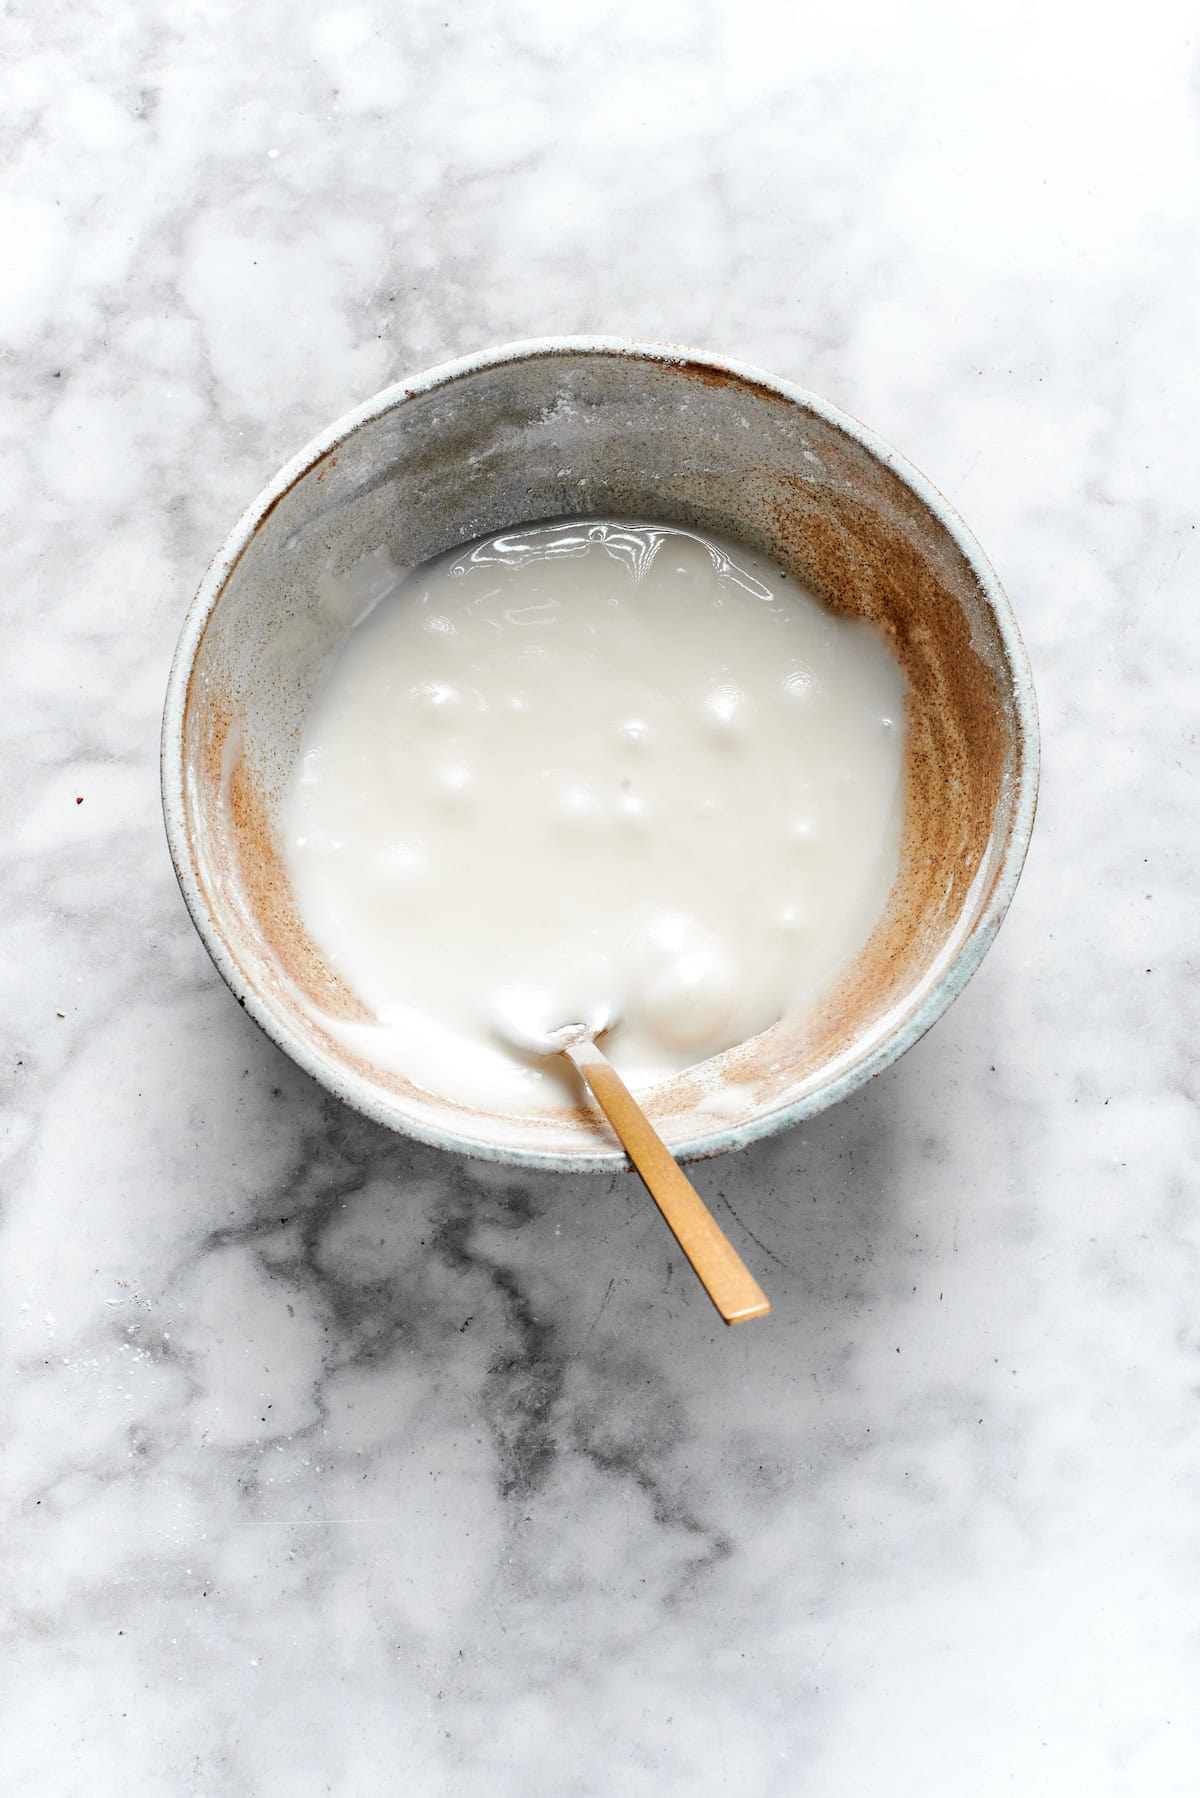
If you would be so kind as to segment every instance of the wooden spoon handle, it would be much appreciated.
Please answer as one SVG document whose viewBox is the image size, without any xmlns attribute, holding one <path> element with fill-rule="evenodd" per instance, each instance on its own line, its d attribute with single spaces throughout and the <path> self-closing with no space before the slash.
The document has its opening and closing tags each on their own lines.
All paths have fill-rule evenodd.
<svg viewBox="0 0 1200 1798">
<path fill-rule="evenodd" d="M 592 1040 L 585 1039 L 564 1050 L 587 1083 L 725 1323 L 729 1325 L 768 1315 L 769 1301 L 611 1064 Z"/>
</svg>

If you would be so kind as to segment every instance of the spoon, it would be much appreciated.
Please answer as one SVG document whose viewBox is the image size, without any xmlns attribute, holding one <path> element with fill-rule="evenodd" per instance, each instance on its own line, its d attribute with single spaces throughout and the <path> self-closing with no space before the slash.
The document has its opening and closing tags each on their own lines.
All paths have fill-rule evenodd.
<svg viewBox="0 0 1200 1798">
<path fill-rule="evenodd" d="M 529 1028 L 527 1006 L 520 995 L 502 1001 L 494 1008 L 494 1020 L 501 1035 L 514 1047 L 538 1055 L 563 1054 L 572 1062 L 609 1121 L 680 1246 L 727 1326 L 767 1315 L 771 1307 L 768 1299 L 594 1038 L 618 1021 L 610 1009 L 595 1007 L 586 1020 L 540 1031 Z"/>
</svg>

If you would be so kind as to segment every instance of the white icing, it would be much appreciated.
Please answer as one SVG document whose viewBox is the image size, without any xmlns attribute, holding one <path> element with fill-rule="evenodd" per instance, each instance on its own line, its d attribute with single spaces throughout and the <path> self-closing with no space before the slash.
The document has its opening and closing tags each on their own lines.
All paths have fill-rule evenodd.
<svg viewBox="0 0 1200 1798">
<path fill-rule="evenodd" d="M 744 548 L 667 526 L 565 521 L 494 536 L 396 579 L 378 552 L 339 586 L 349 627 L 310 709 L 283 820 L 285 856 L 301 915 L 332 966 L 379 1022 L 335 1027 L 349 1047 L 439 1093 L 494 1108 L 527 1112 L 576 1100 L 570 1070 L 515 1050 L 495 1024 L 498 1002 L 516 990 L 530 996 L 530 1028 L 539 1031 L 603 1008 L 618 1016 L 604 1047 L 633 1086 L 651 1084 L 757 1033 L 787 1011 L 812 1004 L 863 944 L 880 915 L 896 873 L 903 806 L 904 680 L 884 641 L 865 624 L 832 615 L 774 566 Z"/>
</svg>

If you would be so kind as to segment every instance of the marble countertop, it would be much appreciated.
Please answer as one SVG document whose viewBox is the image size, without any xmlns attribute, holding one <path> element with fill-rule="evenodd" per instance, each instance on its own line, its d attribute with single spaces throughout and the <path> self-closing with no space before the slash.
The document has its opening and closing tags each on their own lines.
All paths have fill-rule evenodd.
<svg viewBox="0 0 1200 1798">
<path fill-rule="evenodd" d="M 661 4 L 410 6 L 80 4 L 10 8 L 1 32 L 4 601 L 3 1115 L 0 1790 L 15 1794 L 525 1798 L 1194 1795 L 1200 1775 L 1200 1236 L 1196 970 L 1200 288 L 1200 45 L 1191 8 L 1164 0 L 1128 25 L 1083 5 L 975 9 Z M 178 899 L 158 816 L 157 729 L 167 665 L 205 561 L 264 480 L 321 425 L 397 375 L 492 342 L 576 330 L 691 342 L 764 365 L 865 418 L 922 466 L 972 523 L 1010 591 L 1035 665 L 1046 741 L 1041 815 L 1018 900 L 980 975 L 931 1036 L 857 1098 L 787 1136 L 697 1171 L 700 1188 L 770 1281 L 771 1323 L 722 1332 L 632 1179 L 566 1181 L 466 1166 L 395 1139 L 328 1101 L 245 1020 L 210 966 Z"/>
</svg>

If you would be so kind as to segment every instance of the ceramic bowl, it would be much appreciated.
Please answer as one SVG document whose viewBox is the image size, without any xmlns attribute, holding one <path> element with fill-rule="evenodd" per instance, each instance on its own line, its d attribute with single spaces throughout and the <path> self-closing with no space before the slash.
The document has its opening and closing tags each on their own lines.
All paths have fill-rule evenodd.
<svg viewBox="0 0 1200 1798">
<path fill-rule="evenodd" d="M 161 773 L 168 838 L 181 888 L 201 938 L 239 1002 L 296 1062 L 340 1098 L 389 1127 L 456 1152 L 533 1166 L 585 1171 L 621 1165 L 623 1156 L 584 1114 L 501 1117 L 425 1091 L 346 1052 L 322 1025 L 322 1017 L 364 1015 L 307 935 L 289 890 L 273 827 L 311 691 L 337 634 L 317 589 L 382 543 L 402 567 L 506 525 L 582 514 L 669 521 L 738 538 L 796 574 L 836 609 L 870 618 L 887 634 L 908 676 L 907 808 L 900 874 L 885 916 L 862 954 L 813 1015 L 789 1020 L 654 1091 L 646 1107 L 681 1158 L 718 1154 L 784 1128 L 843 1098 L 897 1058 L 939 1017 L 979 964 L 1013 896 L 1033 822 L 1039 754 L 1035 702 L 1027 660 L 1007 601 L 974 538 L 928 481 L 869 431 L 808 392 L 728 360 L 664 347 L 584 338 L 518 344 L 473 356 L 392 386 L 322 433 L 274 479 L 234 527 L 191 605 L 169 680 Z M 729 1082 L 728 1115 L 696 1109 L 714 1078 Z"/>
</svg>

